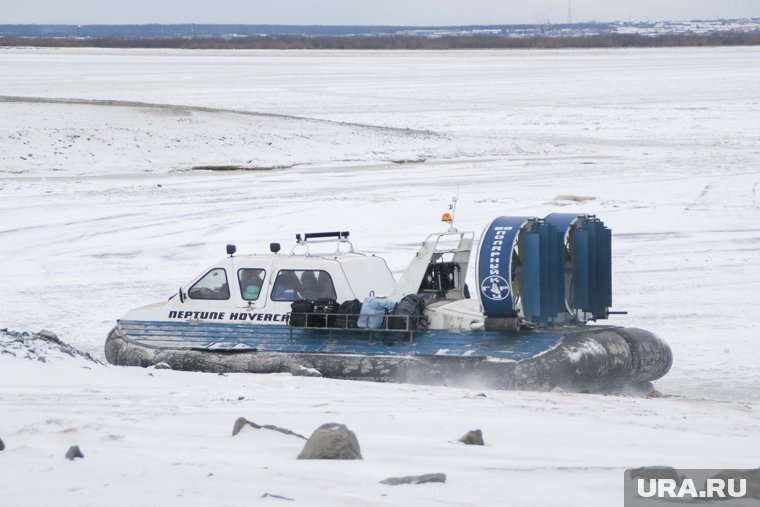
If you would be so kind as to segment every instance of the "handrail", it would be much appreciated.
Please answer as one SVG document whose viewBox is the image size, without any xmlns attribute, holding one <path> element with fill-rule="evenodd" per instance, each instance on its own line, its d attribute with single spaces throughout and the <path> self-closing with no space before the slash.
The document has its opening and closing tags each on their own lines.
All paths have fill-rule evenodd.
<svg viewBox="0 0 760 507">
<path fill-rule="evenodd" d="M 357 331 L 361 332 L 374 331 L 405 332 L 409 332 L 412 322 L 415 322 L 418 329 L 425 326 L 420 326 L 420 322 L 425 319 L 425 315 L 397 315 L 386 313 L 371 313 L 357 314 L 314 312 L 289 312 L 290 317 L 287 325 L 292 329 L 324 329 Z M 356 322 L 360 317 L 364 318 L 375 317 L 383 317 L 381 327 L 377 328 L 364 328 L 356 326 Z M 308 325 L 309 321 L 309 317 L 324 317 L 325 325 Z M 306 325 L 292 325 L 293 316 L 302 316 Z M 389 327 L 391 321 L 399 322 L 399 318 L 403 320 L 404 328 L 398 329 Z M 342 318 L 343 324 L 342 326 L 335 325 L 336 318 Z M 353 322 L 353 327 L 349 325 Z M 332 325 L 328 325 L 332 321 Z"/>
<path fill-rule="evenodd" d="M 419 331 L 426 331 L 427 327 L 424 315 L 396 315 L 384 313 L 361 314 L 328 313 L 318 312 L 289 312 L 290 317 L 288 323 L 290 341 L 293 341 L 293 331 L 298 329 L 327 331 L 331 340 L 333 332 L 355 332 L 369 335 L 369 344 L 374 343 L 375 334 L 393 333 L 398 336 L 407 336 L 409 345 L 414 342 L 414 332 Z M 383 317 L 382 328 L 370 328 L 350 327 L 349 323 L 354 317 L 357 321 L 359 317 Z M 404 327 L 400 329 L 389 328 L 391 319 L 404 319 Z M 309 325 L 309 317 L 317 316 L 325 318 L 324 325 Z M 292 319 L 294 315 L 303 317 L 305 325 L 292 326 Z M 343 326 L 335 326 L 335 317 L 345 317 Z M 411 319 L 417 319 L 415 329 L 411 329 Z M 333 325 L 329 325 L 331 316 Z M 392 344 L 392 341 L 387 344 Z"/>
</svg>

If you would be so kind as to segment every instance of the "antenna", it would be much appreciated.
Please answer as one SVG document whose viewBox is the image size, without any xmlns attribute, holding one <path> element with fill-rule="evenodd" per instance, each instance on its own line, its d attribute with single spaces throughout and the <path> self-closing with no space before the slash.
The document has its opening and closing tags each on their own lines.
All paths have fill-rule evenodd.
<svg viewBox="0 0 760 507">
<path fill-rule="evenodd" d="M 568 24 L 572 24 L 572 0 L 568 0 L 568 4 L 567 21 Z"/>
</svg>

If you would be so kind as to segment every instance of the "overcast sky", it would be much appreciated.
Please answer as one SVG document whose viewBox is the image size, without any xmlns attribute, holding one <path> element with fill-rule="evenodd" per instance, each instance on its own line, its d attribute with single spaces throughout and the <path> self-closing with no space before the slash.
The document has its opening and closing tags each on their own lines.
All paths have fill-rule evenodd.
<svg viewBox="0 0 760 507">
<path fill-rule="evenodd" d="M 533 23 L 549 20 L 555 24 L 568 21 L 568 0 L 279 0 L 50 0 L 0 0 L 0 24 L 30 23 L 53 24 L 229 23 L 252 24 L 343 24 L 396 25 L 495 24 Z M 572 0 L 572 21 L 653 20 L 675 20 L 760 17 L 760 0 Z"/>
</svg>

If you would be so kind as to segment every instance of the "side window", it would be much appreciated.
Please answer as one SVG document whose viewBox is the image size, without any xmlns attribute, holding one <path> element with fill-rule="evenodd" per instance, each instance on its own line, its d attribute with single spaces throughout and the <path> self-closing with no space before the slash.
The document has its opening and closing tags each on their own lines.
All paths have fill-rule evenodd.
<svg viewBox="0 0 760 507">
<path fill-rule="evenodd" d="M 335 299 L 336 295 L 333 283 L 330 276 L 327 272 L 320 270 L 280 270 L 277 275 L 272 293 L 272 301 L 294 301 L 300 299 L 305 299 L 314 300 L 326 298 Z"/>
<path fill-rule="evenodd" d="M 259 298 L 265 275 L 265 270 L 261 269 L 246 269 L 238 269 L 238 277 L 241 295 L 244 300 L 253 301 Z"/>
<path fill-rule="evenodd" d="M 205 275 L 188 290 L 188 296 L 193 299 L 212 300 L 224 300 L 229 299 L 230 294 L 226 271 L 221 268 L 214 268 Z"/>
</svg>

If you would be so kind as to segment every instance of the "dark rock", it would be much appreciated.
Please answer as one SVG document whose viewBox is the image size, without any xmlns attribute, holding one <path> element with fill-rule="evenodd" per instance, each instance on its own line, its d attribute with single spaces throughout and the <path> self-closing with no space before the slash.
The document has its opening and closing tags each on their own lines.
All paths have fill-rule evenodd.
<svg viewBox="0 0 760 507">
<path fill-rule="evenodd" d="M 414 484 L 419 484 L 436 482 L 445 483 L 446 481 L 446 475 L 443 473 L 434 473 L 430 474 L 426 474 L 417 476 L 391 477 L 381 481 L 381 484 L 391 485 Z"/>
<path fill-rule="evenodd" d="M 72 445 L 68 450 L 65 455 L 66 459 L 74 461 L 73 460 L 76 458 L 84 458 L 83 454 L 78 446 L 79 445 Z"/>
<path fill-rule="evenodd" d="M 361 453 L 359 443 L 355 434 L 344 425 L 335 423 L 328 423 L 322 425 L 310 436 L 298 458 L 299 459 L 342 459 L 346 460 L 363 459 Z"/>
<path fill-rule="evenodd" d="M 629 469 L 628 474 L 630 479 L 635 479 L 639 478 L 644 479 L 671 479 L 679 482 L 684 478 L 673 467 L 661 466 L 654 466 L 650 467 L 643 467 L 635 469 Z"/>
<path fill-rule="evenodd" d="M 295 501 L 295 499 L 279 495 L 267 493 L 265 493 L 260 497 L 263 498 L 271 498 L 289 501 Z"/>
<path fill-rule="evenodd" d="M 652 389 L 646 393 L 645 397 L 648 398 L 662 398 L 663 394 L 655 389 Z"/>
<path fill-rule="evenodd" d="M 476 445 L 483 446 L 484 442 L 482 433 L 483 432 L 479 429 L 469 431 L 458 440 L 467 445 Z"/>
<path fill-rule="evenodd" d="M 232 436 L 236 436 L 249 422 L 245 417 L 239 417 L 234 423 L 232 432 Z"/>
<path fill-rule="evenodd" d="M 0 451 L 3 451 L 5 448 L 5 446 L 1 438 L 0 441 Z"/>
<path fill-rule="evenodd" d="M 236 436 L 245 426 L 250 426 L 256 429 L 266 429 L 279 432 L 288 435 L 296 437 L 301 439 L 306 440 L 306 437 L 288 429 L 272 425 L 259 425 L 254 422 L 248 420 L 244 417 L 239 417 L 235 422 L 233 426 L 232 436 Z"/>
<path fill-rule="evenodd" d="M 37 335 L 48 339 L 53 342 L 60 343 L 60 341 L 56 333 L 46 329 L 45 329 L 38 331 Z"/>
</svg>

